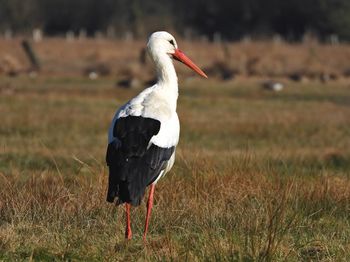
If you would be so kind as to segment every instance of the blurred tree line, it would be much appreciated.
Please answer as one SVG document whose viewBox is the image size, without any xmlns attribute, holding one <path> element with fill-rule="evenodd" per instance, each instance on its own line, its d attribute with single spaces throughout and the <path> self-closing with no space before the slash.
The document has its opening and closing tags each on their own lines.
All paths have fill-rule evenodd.
<svg viewBox="0 0 350 262">
<path fill-rule="evenodd" d="M 0 30 L 10 29 L 16 32 L 25 32 L 35 28 L 42 28 L 46 34 L 53 35 L 62 34 L 70 30 L 77 32 L 83 29 L 91 36 L 97 31 L 105 31 L 109 28 L 113 28 L 117 35 L 122 35 L 126 32 L 132 32 L 136 37 L 148 35 L 152 31 L 163 29 L 174 31 L 181 35 L 191 35 L 195 36 L 204 35 L 210 39 L 219 34 L 226 40 L 236 40 L 248 35 L 255 37 L 267 37 L 278 34 L 289 40 L 300 40 L 306 32 L 310 32 L 323 40 L 330 35 L 335 34 L 342 40 L 350 40 L 350 0 L 215 0 L 165 0 L 161 1 L 151 0 L 32 0 L 0 0 Z"/>
</svg>

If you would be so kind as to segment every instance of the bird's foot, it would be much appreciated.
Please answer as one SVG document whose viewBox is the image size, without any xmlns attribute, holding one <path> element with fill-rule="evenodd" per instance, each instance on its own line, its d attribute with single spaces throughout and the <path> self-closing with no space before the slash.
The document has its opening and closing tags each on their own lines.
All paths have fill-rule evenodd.
<svg viewBox="0 0 350 262">
<path fill-rule="evenodd" d="M 125 239 L 130 240 L 132 239 L 132 231 L 129 229 L 127 229 L 125 233 Z"/>
</svg>

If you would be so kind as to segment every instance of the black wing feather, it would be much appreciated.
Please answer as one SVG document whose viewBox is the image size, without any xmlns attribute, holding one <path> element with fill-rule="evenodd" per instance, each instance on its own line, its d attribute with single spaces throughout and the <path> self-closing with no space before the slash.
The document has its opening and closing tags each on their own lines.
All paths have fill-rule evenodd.
<svg viewBox="0 0 350 262">
<path fill-rule="evenodd" d="M 106 160 L 109 167 L 109 185 L 107 197 L 107 201 L 112 202 L 118 197 L 118 204 L 126 202 L 135 205 L 139 205 L 144 194 L 146 187 L 153 182 L 154 182 L 164 168 L 174 151 L 176 147 L 164 148 L 153 145 L 149 146 L 150 139 L 159 132 L 161 123 L 157 120 L 150 118 L 146 118 L 134 116 L 129 116 L 117 120 L 113 130 L 113 135 L 120 141 L 114 141 L 109 144 L 107 150 Z"/>
</svg>

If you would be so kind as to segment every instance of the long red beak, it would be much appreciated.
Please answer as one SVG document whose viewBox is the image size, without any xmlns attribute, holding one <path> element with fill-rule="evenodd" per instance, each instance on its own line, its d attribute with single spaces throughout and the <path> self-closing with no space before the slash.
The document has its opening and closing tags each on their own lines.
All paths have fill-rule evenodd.
<svg viewBox="0 0 350 262">
<path fill-rule="evenodd" d="M 208 76 L 197 66 L 181 51 L 181 50 L 177 49 L 176 48 L 175 53 L 172 54 L 173 58 L 183 63 L 200 75 L 205 78 L 208 78 Z"/>
</svg>

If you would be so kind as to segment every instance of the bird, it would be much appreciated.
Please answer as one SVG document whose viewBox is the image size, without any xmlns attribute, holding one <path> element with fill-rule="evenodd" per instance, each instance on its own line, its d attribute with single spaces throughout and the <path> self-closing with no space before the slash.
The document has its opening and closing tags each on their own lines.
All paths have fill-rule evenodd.
<svg viewBox="0 0 350 262">
<path fill-rule="evenodd" d="M 148 40 L 146 49 L 156 69 L 157 81 L 154 85 L 145 89 L 117 110 L 112 120 L 108 133 L 108 143 L 106 157 L 109 173 L 108 182 L 107 201 L 118 205 L 125 204 L 126 216 L 125 238 L 128 240 L 132 239 L 130 211 L 131 206 L 140 206 L 147 187 L 149 188 L 146 217 L 143 236 L 145 242 L 152 208 L 155 186 L 160 178 L 166 174 L 173 166 L 175 159 L 175 151 L 179 140 L 180 130 L 179 118 L 176 111 L 178 95 L 178 81 L 173 59 L 182 62 L 202 77 L 208 78 L 206 74 L 196 65 L 180 50 L 174 37 L 166 31 L 159 31 L 151 34 Z"/>
<path fill-rule="evenodd" d="M 269 81 L 266 81 L 262 83 L 262 87 L 266 90 L 273 91 L 277 92 L 283 90 L 284 86 L 281 82 L 271 80 L 267 80 Z"/>
</svg>

